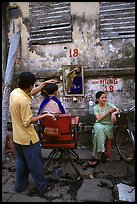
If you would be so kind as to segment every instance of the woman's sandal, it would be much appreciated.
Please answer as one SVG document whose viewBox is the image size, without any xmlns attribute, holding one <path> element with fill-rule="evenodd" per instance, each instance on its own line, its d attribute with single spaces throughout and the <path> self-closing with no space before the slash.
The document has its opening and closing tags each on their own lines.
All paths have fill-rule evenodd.
<svg viewBox="0 0 137 204">
<path fill-rule="evenodd" d="M 91 167 L 96 167 L 99 163 L 100 162 L 99 159 L 96 159 L 94 158 L 90 161 L 88 161 L 88 166 Z"/>
</svg>

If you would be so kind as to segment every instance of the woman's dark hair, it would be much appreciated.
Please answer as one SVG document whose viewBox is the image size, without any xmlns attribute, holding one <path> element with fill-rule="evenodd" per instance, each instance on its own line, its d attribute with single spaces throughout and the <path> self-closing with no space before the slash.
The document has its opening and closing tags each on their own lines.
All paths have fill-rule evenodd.
<svg viewBox="0 0 137 204">
<path fill-rule="evenodd" d="M 32 85 L 33 86 L 36 80 L 36 78 L 33 73 L 29 72 L 22 72 L 19 76 L 18 87 L 22 89 L 26 89 L 30 87 Z"/>
<path fill-rule="evenodd" d="M 95 104 L 96 104 L 100 103 L 96 100 L 100 98 L 102 94 L 107 94 L 103 91 L 98 91 L 96 94 L 96 99 Z"/>
<path fill-rule="evenodd" d="M 43 90 L 46 91 L 46 93 L 49 95 L 53 94 L 54 92 L 58 90 L 58 86 L 55 83 L 51 83 L 44 86 L 42 90 L 42 93 L 44 93 Z M 43 94 L 42 94 L 43 95 Z"/>
</svg>

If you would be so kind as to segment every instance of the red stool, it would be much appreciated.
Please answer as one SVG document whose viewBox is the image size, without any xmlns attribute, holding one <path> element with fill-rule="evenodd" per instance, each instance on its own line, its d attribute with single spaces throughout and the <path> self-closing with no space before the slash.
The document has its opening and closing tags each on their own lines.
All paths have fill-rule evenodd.
<svg viewBox="0 0 137 204">
<path fill-rule="evenodd" d="M 107 139 L 105 143 L 105 150 L 106 148 L 105 153 L 108 159 L 112 158 L 111 157 L 111 140 Z"/>
</svg>

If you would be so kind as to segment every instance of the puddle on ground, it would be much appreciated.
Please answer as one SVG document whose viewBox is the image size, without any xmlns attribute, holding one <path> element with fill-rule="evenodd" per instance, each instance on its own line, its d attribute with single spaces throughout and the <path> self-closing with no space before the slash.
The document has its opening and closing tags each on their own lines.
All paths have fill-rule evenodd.
<svg viewBox="0 0 137 204">
<path fill-rule="evenodd" d="M 80 179 L 80 180 L 72 182 L 71 184 L 70 182 L 69 188 L 69 192 L 67 193 L 70 193 L 72 201 L 74 198 L 75 200 L 75 198 L 77 194 L 77 192 L 82 185 L 83 183 L 83 179 Z"/>
<path fill-rule="evenodd" d="M 135 202 L 135 187 L 120 183 L 118 184 L 117 185 L 117 186 L 119 194 L 119 201 L 122 201 Z"/>
</svg>

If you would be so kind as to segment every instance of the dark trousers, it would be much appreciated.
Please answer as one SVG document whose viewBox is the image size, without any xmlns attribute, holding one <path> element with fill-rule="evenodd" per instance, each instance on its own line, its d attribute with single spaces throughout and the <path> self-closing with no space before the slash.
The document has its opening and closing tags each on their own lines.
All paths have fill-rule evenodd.
<svg viewBox="0 0 137 204">
<path fill-rule="evenodd" d="M 24 145 L 16 144 L 15 142 L 16 158 L 16 173 L 15 190 L 16 192 L 20 192 L 24 190 L 28 183 L 29 173 L 30 173 L 36 184 L 38 193 L 39 192 L 43 192 L 46 189 L 47 185 L 47 180 L 44 176 L 43 160 L 41 152 L 40 142 L 36 142 L 38 143 L 28 145 Z"/>
</svg>

